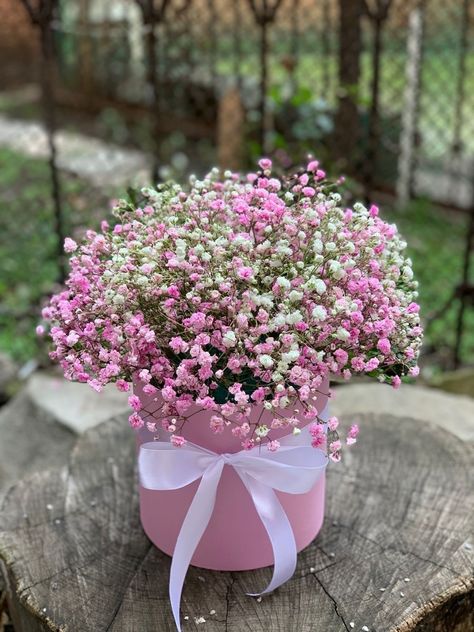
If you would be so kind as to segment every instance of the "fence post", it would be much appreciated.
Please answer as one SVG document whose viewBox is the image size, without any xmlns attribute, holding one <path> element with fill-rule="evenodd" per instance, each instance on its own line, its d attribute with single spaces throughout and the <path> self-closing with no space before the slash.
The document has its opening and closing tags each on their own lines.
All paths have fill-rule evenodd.
<svg viewBox="0 0 474 632">
<path fill-rule="evenodd" d="M 142 12 L 142 18 L 145 29 L 145 40 L 147 64 L 147 81 L 151 90 L 153 98 L 153 129 L 152 127 L 154 152 L 151 177 L 154 184 L 159 181 L 160 153 L 160 143 L 159 139 L 161 110 L 160 95 L 160 90 L 157 69 L 157 56 L 156 49 L 157 45 L 156 28 L 165 18 L 166 12 L 169 4 L 169 0 L 161 0 L 156 7 L 154 0 L 136 0 Z"/>
<path fill-rule="evenodd" d="M 398 164 L 398 173 L 396 189 L 398 206 L 404 206 L 411 198 L 413 193 L 414 179 L 414 174 L 416 167 L 416 147 L 418 140 L 418 122 L 421 88 L 421 73 L 423 52 L 425 2 L 421 0 L 418 5 L 410 12 L 407 42 L 407 56 L 406 77 L 407 81 L 402 116 L 402 125 L 400 137 L 400 152 Z"/>
<path fill-rule="evenodd" d="M 337 96 L 338 104 L 335 119 L 335 137 L 334 142 L 336 157 L 340 164 L 341 169 L 346 170 L 352 164 L 352 171 L 356 171 L 354 162 L 359 135 L 359 124 L 358 101 L 362 41 L 361 32 L 361 20 L 363 9 L 363 0 L 339 0 L 339 40 L 338 51 L 339 55 Z"/>
<path fill-rule="evenodd" d="M 369 9 L 366 1 L 364 2 L 367 15 L 372 21 L 374 32 L 374 36 L 372 54 L 372 67 L 371 100 L 369 119 L 367 142 L 367 153 L 364 163 L 364 195 L 367 203 L 369 201 L 374 184 L 374 171 L 377 165 L 378 145 L 380 137 L 380 119 L 379 104 L 382 45 L 383 25 L 388 16 L 392 0 L 377 0 L 375 10 Z"/>
<path fill-rule="evenodd" d="M 471 206 L 467 231 L 463 261 L 462 278 L 461 283 L 456 290 L 456 293 L 459 298 L 459 306 L 456 323 L 456 331 L 453 358 L 454 369 L 458 369 L 461 364 L 461 349 L 465 323 L 465 313 L 469 300 L 474 306 L 474 284 L 471 280 L 471 265 L 474 249 L 474 193 L 473 196 L 473 202 Z"/>
<path fill-rule="evenodd" d="M 269 49 L 268 38 L 268 32 L 269 26 L 273 23 L 282 0 L 265 0 L 261 0 L 261 5 L 257 6 L 257 0 L 249 0 L 251 8 L 257 23 L 260 28 L 260 97 L 259 108 L 260 118 L 259 141 L 262 153 L 265 154 L 269 152 L 268 137 L 268 126 L 267 95 L 269 79 L 268 62 Z"/>
<path fill-rule="evenodd" d="M 39 28 L 41 48 L 40 77 L 44 122 L 46 130 L 49 155 L 49 161 L 54 218 L 54 228 L 57 240 L 58 282 L 63 283 L 66 277 L 66 267 L 63 248 L 65 234 L 59 175 L 57 164 L 57 153 L 55 139 L 56 125 L 55 106 L 53 88 L 53 66 L 54 50 L 52 36 L 52 23 L 58 4 L 57 0 L 41 0 L 34 6 L 30 0 L 21 0 L 27 11 L 33 25 Z"/>
<path fill-rule="evenodd" d="M 456 93 L 456 99 L 454 125 L 452 149 L 453 155 L 461 152 L 461 135 L 463 120 L 465 97 L 466 99 L 466 87 L 467 57 L 469 50 L 469 43 L 468 38 L 470 23 L 470 19 L 469 0 L 463 0 L 463 6 L 461 28 L 460 51 L 458 70 L 458 79 Z"/>
</svg>

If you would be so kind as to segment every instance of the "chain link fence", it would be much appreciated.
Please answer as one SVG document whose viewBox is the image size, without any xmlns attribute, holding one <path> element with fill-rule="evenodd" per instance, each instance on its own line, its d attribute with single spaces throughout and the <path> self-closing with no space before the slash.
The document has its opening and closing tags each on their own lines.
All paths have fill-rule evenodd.
<svg viewBox="0 0 474 632">
<path fill-rule="evenodd" d="M 474 343 L 466 333 L 472 321 L 473 294 L 469 266 L 473 230 L 468 228 L 474 197 L 474 54 L 472 47 L 474 0 L 257 0 L 69 0 L 0 0 L 0 87 L 0 166 L 11 174 L 1 198 L 6 209 L 2 221 L 4 232 L 21 241 L 20 230 L 6 220 L 11 196 L 20 208 L 27 202 L 54 230 L 43 258 L 45 267 L 57 265 L 63 235 L 96 220 L 108 197 L 133 186 L 196 172 L 201 174 L 217 162 L 222 168 L 243 169 L 252 166 L 261 154 L 271 154 L 282 169 L 299 164 L 309 152 L 321 158 L 331 174 L 346 173 L 358 195 L 399 200 L 394 216 L 409 226 L 410 200 L 426 197 L 440 236 L 451 230 L 456 254 L 437 268 L 439 283 L 427 302 L 435 317 L 429 346 L 448 364 L 471 360 Z M 4 291 L 4 312 L 19 307 L 18 292 Z M 43 291 L 50 291 L 51 275 L 36 285 L 35 306 Z M 442 206 L 466 212 L 446 214 Z M 19 285 L 27 285 L 28 272 Z"/>
</svg>

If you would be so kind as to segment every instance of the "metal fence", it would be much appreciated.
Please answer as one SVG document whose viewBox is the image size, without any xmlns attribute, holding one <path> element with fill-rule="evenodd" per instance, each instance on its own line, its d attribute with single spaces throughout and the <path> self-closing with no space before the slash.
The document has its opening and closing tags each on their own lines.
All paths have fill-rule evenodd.
<svg viewBox="0 0 474 632">
<path fill-rule="evenodd" d="M 435 202 L 472 212 L 474 196 L 474 52 L 472 48 L 474 0 L 275 0 L 77 0 L 0 0 L 0 55 L 9 61 L 0 70 L 4 96 L 0 109 L 0 142 L 14 149 L 49 159 L 58 245 L 64 233 L 64 192 L 61 181 L 64 173 L 73 173 L 97 189 L 160 179 L 190 171 L 203 172 L 217 161 L 222 167 L 245 168 L 263 154 L 272 154 L 283 168 L 300 162 L 308 152 L 316 152 L 333 172 L 346 172 L 367 199 L 375 192 L 394 195 L 402 205 L 415 196 L 426 196 Z M 474 300 L 468 273 L 473 236 L 470 222 L 463 276 L 453 281 L 444 298 L 460 302 L 454 357 L 458 364 L 467 306 Z"/>
</svg>

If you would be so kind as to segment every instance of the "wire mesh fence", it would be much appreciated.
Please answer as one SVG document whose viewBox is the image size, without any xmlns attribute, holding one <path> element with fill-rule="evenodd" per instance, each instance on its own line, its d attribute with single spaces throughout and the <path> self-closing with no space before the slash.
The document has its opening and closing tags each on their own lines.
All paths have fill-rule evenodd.
<svg viewBox="0 0 474 632">
<path fill-rule="evenodd" d="M 343 172 L 352 178 L 353 188 L 367 198 L 385 193 L 394 196 L 404 209 L 411 199 L 420 197 L 472 213 L 474 194 L 474 54 L 472 47 L 474 0 L 273 0 L 91 0 L 0 0 L 0 54 L 5 61 L 0 67 L 0 161 L 3 167 L 14 159 L 47 163 L 49 168 L 41 171 L 56 237 L 52 240 L 47 260 L 61 261 L 58 249 L 66 232 L 87 222 L 109 196 L 134 185 L 206 171 L 212 165 L 235 169 L 250 167 L 261 154 L 271 154 L 282 169 L 301 162 L 308 153 L 317 154 L 332 173 Z M 470 252 L 466 214 L 447 221 L 456 236 L 456 261 L 440 270 L 440 298 L 432 297 L 429 305 L 452 311 L 448 340 L 440 328 L 432 346 L 453 349 L 455 364 L 473 352 L 474 342 L 462 343 L 471 320 L 473 296 L 469 267 L 462 263 L 462 251 Z M 31 178 L 32 162 L 18 170 Z M 22 187 L 9 185 L 20 198 Z M 441 211 L 430 205 L 432 217 Z M 462 311 L 461 326 L 455 320 Z"/>
</svg>

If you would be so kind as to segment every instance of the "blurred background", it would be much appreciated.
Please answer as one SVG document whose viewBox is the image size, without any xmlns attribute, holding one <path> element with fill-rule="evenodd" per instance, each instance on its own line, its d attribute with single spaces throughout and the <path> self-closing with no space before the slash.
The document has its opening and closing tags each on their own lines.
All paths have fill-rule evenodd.
<svg viewBox="0 0 474 632">
<path fill-rule="evenodd" d="M 112 386 L 99 395 L 83 384 L 68 383 L 48 363 L 48 341 L 35 335 L 43 302 L 59 287 L 68 271 L 61 248 L 66 234 L 79 238 L 86 227 L 97 228 L 110 209 L 112 199 L 128 194 L 135 187 L 174 178 L 184 182 L 190 173 L 204 175 L 213 165 L 238 170 L 252 169 L 261 155 L 271 156 L 279 171 L 299 166 L 311 152 L 333 178 L 346 175 L 345 192 L 348 202 L 356 198 L 378 203 L 386 220 L 395 221 L 406 239 L 420 285 L 420 300 L 426 332 L 419 383 L 396 390 L 364 382 L 338 388 L 330 410 L 348 420 L 361 413 L 396 415 L 435 424 L 466 442 L 474 440 L 474 59 L 474 0 L 136 0 L 0 0 L 0 503 L 10 487 L 32 473 L 64 465 L 82 432 L 128 409 L 126 397 Z M 12 632 L 5 589 L 0 570 L 0 632 Z"/>
<path fill-rule="evenodd" d="M 129 187 L 207 171 L 214 164 L 231 169 L 251 169 L 260 155 L 271 155 L 281 170 L 300 164 L 310 152 L 322 161 L 331 176 L 346 175 L 346 195 L 378 202 L 388 220 L 396 221 L 407 240 L 421 286 L 420 297 L 426 330 L 422 377 L 428 384 L 472 395 L 474 391 L 474 294 L 471 262 L 474 237 L 474 0 L 180 0 L 0 0 L 0 318 L 1 396 L 5 401 L 19 381 L 47 362 L 46 345 L 34 335 L 42 303 L 64 278 L 66 270 L 61 254 L 64 235 L 78 235 L 84 227 L 96 227 L 110 207 L 110 199 L 124 194 Z"/>
</svg>

